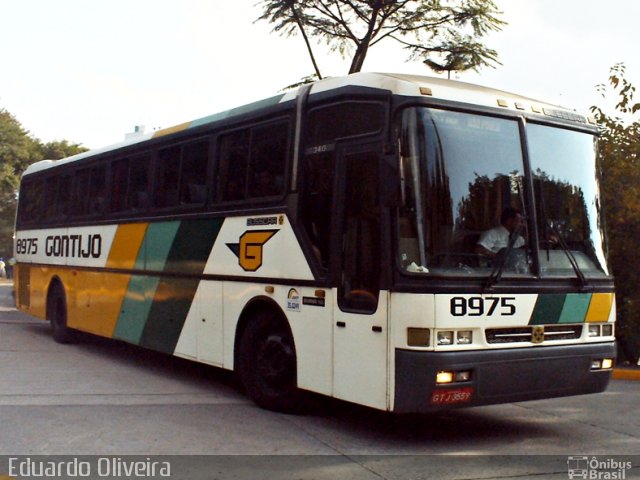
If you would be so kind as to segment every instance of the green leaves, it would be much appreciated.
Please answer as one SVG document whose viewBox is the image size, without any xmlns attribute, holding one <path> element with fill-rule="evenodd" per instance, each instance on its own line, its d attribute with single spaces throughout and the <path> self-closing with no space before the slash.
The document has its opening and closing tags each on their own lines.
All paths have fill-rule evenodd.
<svg viewBox="0 0 640 480">
<path fill-rule="evenodd" d="M 499 64 L 496 52 L 483 45 L 479 40 L 487 33 L 500 30 L 506 23 L 499 18 L 500 13 L 492 0 L 264 0 L 258 4 L 264 11 L 258 19 L 273 23 L 275 32 L 288 36 L 300 33 L 304 38 L 317 76 L 322 78 L 308 36 L 314 37 L 328 45 L 331 51 L 338 52 L 342 57 L 351 56 L 350 74 L 361 70 L 369 49 L 384 40 L 398 42 L 408 53 L 410 59 L 420 59 L 429 67 L 439 72 L 482 68 Z"/>
<path fill-rule="evenodd" d="M 12 256 L 14 219 L 17 205 L 17 195 L 21 174 L 31 163 L 44 159 L 59 159 L 87 150 L 79 145 L 70 143 L 66 140 L 50 142 L 45 144 L 33 138 L 9 112 L 4 109 L 0 109 L 0 256 L 7 258 Z"/>
<path fill-rule="evenodd" d="M 617 329 L 622 357 L 635 362 L 640 354 L 640 276 L 635 265 L 640 264 L 640 250 L 637 243 L 640 236 L 640 119 L 636 114 L 640 109 L 640 103 L 635 102 L 635 87 L 627 78 L 624 64 L 619 63 L 611 68 L 607 84 L 597 85 L 597 90 L 606 102 L 615 106 L 613 112 L 607 114 L 605 107 L 595 106 L 591 108 L 602 130 L 599 145 L 599 155 L 602 168 L 602 193 L 609 240 L 609 260 L 616 279 L 618 315 L 619 321 Z"/>
</svg>

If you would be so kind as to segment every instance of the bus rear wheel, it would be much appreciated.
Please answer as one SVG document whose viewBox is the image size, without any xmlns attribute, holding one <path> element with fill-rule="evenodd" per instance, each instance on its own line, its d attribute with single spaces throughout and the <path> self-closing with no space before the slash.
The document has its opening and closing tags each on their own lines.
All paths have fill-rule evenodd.
<svg viewBox="0 0 640 480">
<path fill-rule="evenodd" d="M 61 284 L 55 283 L 50 289 L 47 300 L 47 318 L 50 322 L 53 339 L 59 343 L 71 343 L 73 340 L 73 331 L 67 327 L 67 313 L 66 298 L 64 290 Z"/>
<path fill-rule="evenodd" d="M 265 409 L 286 413 L 297 413 L 303 408 L 303 394 L 297 387 L 297 369 L 295 349 L 291 334 L 285 323 L 274 315 L 269 313 L 260 313 L 245 329 L 240 339 L 238 354 L 238 373 L 241 381 L 249 397 L 257 404 Z"/>
</svg>

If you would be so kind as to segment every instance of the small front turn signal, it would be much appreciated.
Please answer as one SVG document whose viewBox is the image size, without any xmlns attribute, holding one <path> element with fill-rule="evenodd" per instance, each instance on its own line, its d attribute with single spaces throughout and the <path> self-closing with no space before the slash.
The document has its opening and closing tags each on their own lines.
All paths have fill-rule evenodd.
<svg viewBox="0 0 640 480">
<path fill-rule="evenodd" d="M 601 364 L 601 368 L 604 369 L 609 369 L 613 368 L 613 359 L 603 359 Z"/>
</svg>

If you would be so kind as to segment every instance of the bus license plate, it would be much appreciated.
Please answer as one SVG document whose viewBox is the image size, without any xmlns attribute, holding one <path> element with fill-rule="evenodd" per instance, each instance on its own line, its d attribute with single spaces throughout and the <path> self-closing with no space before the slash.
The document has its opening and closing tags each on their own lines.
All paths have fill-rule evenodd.
<svg viewBox="0 0 640 480">
<path fill-rule="evenodd" d="M 431 405 L 445 405 L 470 402 L 474 389 L 470 386 L 465 388 L 436 390 L 432 393 L 431 400 Z"/>
</svg>

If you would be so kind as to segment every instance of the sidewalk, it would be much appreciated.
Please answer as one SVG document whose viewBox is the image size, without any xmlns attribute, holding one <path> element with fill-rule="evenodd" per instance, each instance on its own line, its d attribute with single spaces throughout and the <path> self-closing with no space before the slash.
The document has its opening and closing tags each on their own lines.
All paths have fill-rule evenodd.
<svg viewBox="0 0 640 480">
<path fill-rule="evenodd" d="M 640 367 L 635 367 L 632 365 L 623 365 L 615 368 L 613 372 L 612 378 L 615 380 L 631 380 L 640 381 Z"/>
</svg>

